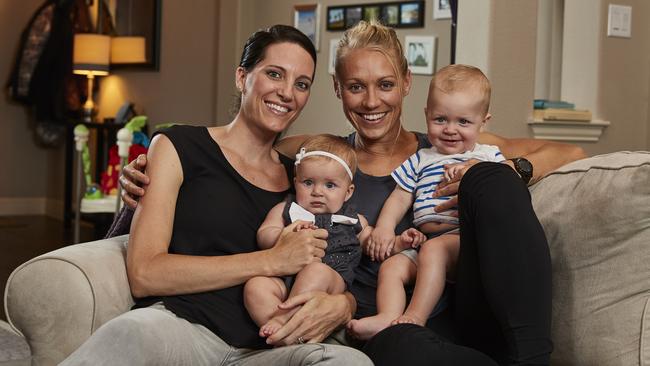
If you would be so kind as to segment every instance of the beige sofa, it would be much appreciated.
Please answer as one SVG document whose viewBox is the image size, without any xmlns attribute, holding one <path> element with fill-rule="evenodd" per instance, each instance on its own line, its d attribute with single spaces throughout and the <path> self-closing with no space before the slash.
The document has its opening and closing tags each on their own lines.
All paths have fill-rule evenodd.
<svg viewBox="0 0 650 366">
<path fill-rule="evenodd" d="M 553 339 L 555 344 L 552 365 L 633 365 L 650 366 L 650 152 L 619 152 L 574 162 L 549 175 L 531 188 L 533 203 L 548 238 L 553 260 Z M 124 257 L 127 236 L 70 246 L 35 258 L 16 269 L 8 281 L 5 293 L 5 309 L 11 325 L 25 336 L 31 348 L 34 365 L 55 365 L 73 351 L 99 327 L 108 320 L 128 310 L 133 303 L 126 278 Z"/>
</svg>

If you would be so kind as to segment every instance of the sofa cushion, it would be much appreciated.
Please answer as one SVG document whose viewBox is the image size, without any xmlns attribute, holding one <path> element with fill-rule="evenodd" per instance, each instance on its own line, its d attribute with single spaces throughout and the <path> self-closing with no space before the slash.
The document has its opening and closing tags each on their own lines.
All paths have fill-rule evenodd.
<svg viewBox="0 0 650 366">
<path fill-rule="evenodd" d="M 618 152 L 576 161 L 552 173 L 531 188 L 533 204 L 548 239 L 553 264 L 553 314 L 552 335 L 555 347 L 552 357 L 552 365 L 650 365 L 650 152 Z"/>
</svg>

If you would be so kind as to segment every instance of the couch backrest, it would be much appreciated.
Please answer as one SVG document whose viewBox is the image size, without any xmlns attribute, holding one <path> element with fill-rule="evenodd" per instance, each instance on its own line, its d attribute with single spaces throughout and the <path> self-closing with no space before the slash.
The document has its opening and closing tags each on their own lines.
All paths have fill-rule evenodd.
<svg viewBox="0 0 650 366">
<path fill-rule="evenodd" d="M 552 365 L 650 365 L 650 152 L 618 152 L 573 162 L 552 173 L 531 188 L 533 205 L 547 236 L 551 253 L 553 269 L 553 317 L 552 334 L 555 347 L 552 357 Z"/>
</svg>

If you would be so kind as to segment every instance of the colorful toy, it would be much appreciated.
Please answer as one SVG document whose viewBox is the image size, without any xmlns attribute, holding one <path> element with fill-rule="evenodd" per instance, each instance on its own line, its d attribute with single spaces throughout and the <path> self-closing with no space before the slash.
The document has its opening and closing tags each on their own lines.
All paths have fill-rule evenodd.
<svg viewBox="0 0 650 366">
<path fill-rule="evenodd" d="M 150 141 L 148 137 L 141 130 L 146 124 L 147 120 L 147 116 L 136 116 L 127 123 L 124 128 L 120 129 L 117 134 L 117 144 L 113 146 L 109 149 L 109 155 L 106 169 L 101 175 L 101 189 L 104 194 L 109 195 L 118 195 L 118 181 L 123 164 L 127 164 L 141 154 L 146 154 Z"/>
</svg>

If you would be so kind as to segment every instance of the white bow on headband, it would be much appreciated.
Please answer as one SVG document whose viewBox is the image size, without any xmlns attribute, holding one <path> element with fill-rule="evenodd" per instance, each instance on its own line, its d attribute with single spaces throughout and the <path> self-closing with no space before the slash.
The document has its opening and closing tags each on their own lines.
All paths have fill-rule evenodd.
<svg viewBox="0 0 650 366">
<path fill-rule="evenodd" d="M 302 159 L 311 156 L 323 156 L 328 157 L 336 161 L 342 165 L 345 169 L 349 176 L 352 181 L 353 179 L 353 175 L 350 168 L 344 160 L 337 156 L 331 153 L 324 151 L 320 151 L 318 150 L 314 151 L 306 152 L 305 148 L 301 148 L 298 154 L 296 154 L 296 158 L 295 165 L 299 165 Z"/>
</svg>

